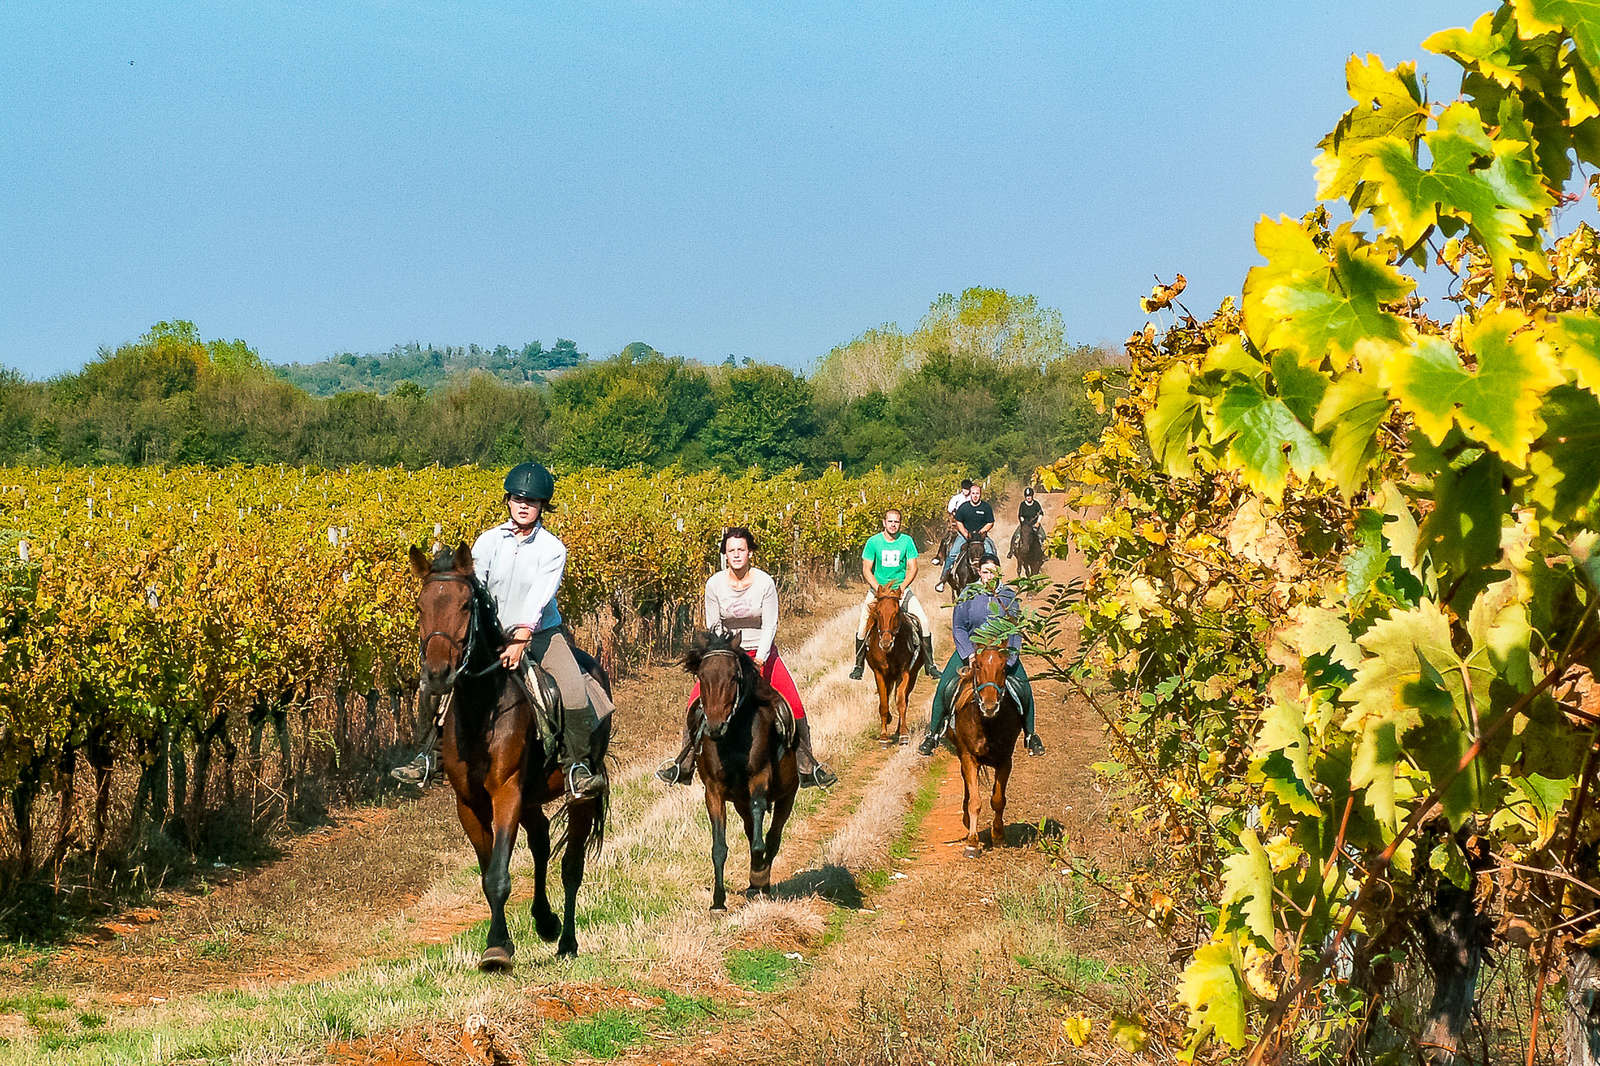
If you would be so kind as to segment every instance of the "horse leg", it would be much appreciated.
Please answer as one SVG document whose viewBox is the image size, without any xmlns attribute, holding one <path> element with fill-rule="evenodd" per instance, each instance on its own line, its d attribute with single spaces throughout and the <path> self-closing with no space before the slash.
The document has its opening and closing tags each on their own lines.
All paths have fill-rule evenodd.
<svg viewBox="0 0 1600 1066">
<path fill-rule="evenodd" d="M 551 852 L 550 824 L 540 805 L 530 801 L 525 804 L 523 825 L 527 833 L 529 848 L 535 863 L 535 893 L 531 911 L 537 934 L 544 942 L 554 942 L 562 931 L 561 919 L 553 910 L 548 899 L 547 884 L 548 865 Z"/>
<path fill-rule="evenodd" d="M 492 820 L 491 811 L 482 809 L 457 795 L 457 815 L 477 857 L 481 876 L 486 883 L 492 863 L 494 836 L 491 826 Z M 489 891 L 485 886 L 486 899 Z"/>
<path fill-rule="evenodd" d="M 968 857 L 976 857 L 982 853 L 978 835 L 979 817 L 975 802 L 982 803 L 978 787 L 978 765 L 976 757 L 966 750 L 961 750 L 960 755 L 964 787 L 963 812 L 963 822 L 968 831 L 965 842 L 964 855 Z"/>
<path fill-rule="evenodd" d="M 714 913 L 726 911 L 724 871 L 728 850 L 726 839 L 726 801 L 720 789 L 715 789 L 707 782 L 705 793 L 712 838 L 711 857 L 714 870 L 714 888 L 710 910 Z"/>
<path fill-rule="evenodd" d="M 767 865 L 764 872 L 766 895 L 771 897 L 771 868 L 781 843 L 784 827 L 791 812 L 796 794 L 791 792 L 786 795 L 778 797 L 772 808 L 769 827 L 764 840 L 764 851 Z"/>
<path fill-rule="evenodd" d="M 889 682 L 884 673 L 874 668 L 874 675 L 878 690 L 881 725 L 879 743 L 885 743 L 890 740 L 889 727 L 891 718 L 890 707 L 891 692 Z"/>
<path fill-rule="evenodd" d="M 900 680 L 896 696 L 898 714 L 896 736 L 900 743 L 906 743 L 909 738 L 906 722 L 909 698 L 915 682 L 917 663 L 917 657 L 914 653 L 912 658 Z"/>
<path fill-rule="evenodd" d="M 596 797 L 582 802 L 569 804 L 567 838 L 562 861 L 562 877 L 564 900 L 561 934 L 557 952 L 559 957 L 575 957 L 579 952 L 575 933 L 577 895 L 583 879 L 588 842 L 596 822 L 598 807 L 602 797 Z"/>
<path fill-rule="evenodd" d="M 750 882 L 747 896 L 770 895 L 770 873 L 771 857 L 766 847 L 766 828 L 769 803 L 765 786 L 752 790 L 750 806 L 747 814 L 741 809 L 750 849 Z"/>
<path fill-rule="evenodd" d="M 478 967 L 487 972 L 500 972 L 510 970 L 515 948 L 508 931 L 505 915 L 505 904 L 510 894 L 511 884 L 509 864 L 522 811 L 522 796 L 520 787 L 508 783 L 492 796 L 492 833 L 488 863 L 482 867 L 482 887 L 491 912 L 491 919 L 486 948 Z"/>
<path fill-rule="evenodd" d="M 1012 768 L 1012 759 L 1007 755 L 994 769 L 994 782 L 991 800 L 993 820 L 991 827 L 991 844 L 995 847 L 1004 847 L 1006 843 L 1004 814 L 1006 803 L 1006 788 Z"/>
</svg>

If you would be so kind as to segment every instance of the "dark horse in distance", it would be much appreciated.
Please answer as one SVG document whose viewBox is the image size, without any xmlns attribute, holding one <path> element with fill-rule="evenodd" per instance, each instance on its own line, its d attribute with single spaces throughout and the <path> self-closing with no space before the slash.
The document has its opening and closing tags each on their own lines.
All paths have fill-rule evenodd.
<svg viewBox="0 0 1600 1066">
<path fill-rule="evenodd" d="M 901 590 L 881 584 L 869 609 L 866 642 L 867 661 L 874 673 L 878 689 L 881 724 L 880 743 L 906 743 L 909 738 L 905 722 L 909 696 L 915 684 L 920 657 L 924 654 L 915 619 L 902 609 Z M 899 716 L 895 733 L 889 731 L 892 716 L 891 701 Z"/>
<path fill-rule="evenodd" d="M 1022 522 L 1012 536 L 1010 555 L 1017 561 L 1017 572 L 1019 577 L 1030 577 L 1039 573 L 1043 568 L 1045 556 L 1042 532 L 1037 524 L 1030 522 Z"/>
<path fill-rule="evenodd" d="M 711 911 L 726 910 L 724 868 L 728 850 L 726 838 L 726 805 L 731 801 L 742 820 L 750 848 L 750 896 L 771 895 L 771 867 L 800 784 L 792 745 L 792 724 L 785 726 L 781 697 L 760 674 L 752 658 L 741 649 L 739 636 L 702 631 L 694 638 L 684 660 L 684 668 L 698 679 L 705 725 L 696 739 L 696 763 L 703 783 L 711 829 L 714 884 Z"/>
<path fill-rule="evenodd" d="M 575 909 L 587 852 L 599 852 L 604 834 L 610 792 L 565 806 L 566 825 L 561 837 L 564 911 L 560 918 L 552 910 L 545 887 L 552 847 L 549 821 L 542 804 L 566 795 L 564 776 L 557 759 L 557 738 L 541 739 L 533 696 L 523 678 L 504 669 L 497 658 L 505 641 L 488 596 L 474 576 L 471 551 L 465 544 L 439 552 L 431 561 L 415 546 L 410 551 L 411 570 L 422 583 L 418 596 L 422 688 L 436 698 L 450 692 L 451 700 L 442 728 L 442 766 L 456 793 L 459 818 L 478 856 L 483 890 L 492 916 L 480 970 L 509 971 L 515 948 L 506 926 L 505 907 L 511 888 L 509 865 L 519 826 L 525 828 L 535 864 L 535 894 L 531 910 L 537 934 L 546 942 L 559 940 L 558 955 L 576 956 Z M 574 649 L 581 666 L 610 691 L 609 681 L 591 658 Z M 609 716 L 595 733 L 594 749 L 602 753 L 609 738 Z M 536 671 L 546 699 L 554 681 Z"/>
<path fill-rule="evenodd" d="M 1021 710 L 1006 684 L 1007 648 L 991 646 L 976 649 L 956 688 L 952 704 L 954 711 L 953 741 L 960 760 L 964 785 L 963 822 L 968 831 L 964 851 L 966 857 L 980 856 L 979 824 L 981 819 L 980 767 L 993 770 L 991 843 L 996 846 L 1004 844 L 1004 814 L 1007 784 L 1012 769 L 1015 747 L 1024 725 Z"/>
</svg>

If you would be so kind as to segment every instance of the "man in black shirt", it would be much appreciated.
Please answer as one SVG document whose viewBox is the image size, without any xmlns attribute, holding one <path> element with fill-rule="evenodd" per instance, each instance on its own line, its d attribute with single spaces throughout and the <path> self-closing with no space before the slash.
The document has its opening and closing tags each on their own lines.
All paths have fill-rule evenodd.
<svg viewBox="0 0 1600 1066">
<path fill-rule="evenodd" d="M 1042 522 L 1043 507 L 1035 498 L 1032 486 L 1025 488 L 1023 500 L 1019 507 L 1017 518 L 1018 527 L 1012 538 L 1010 556 L 1015 557 L 1021 534 L 1026 526 L 1032 525 L 1038 528 L 1039 537 L 1042 543 L 1044 533 Z"/>
<path fill-rule="evenodd" d="M 968 540 L 982 536 L 987 553 L 996 554 L 992 541 L 988 535 L 994 524 L 993 508 L 982 498 L 982 484 L 974 482 L 969 493 L 969 499 L 955 511 L 954 516 L 957 528 L 955 541 L 944 558 L 941 579 L 935 586 L 936 591 L 942 592 L 954 560 L 958 558 Z"/>
</svg>

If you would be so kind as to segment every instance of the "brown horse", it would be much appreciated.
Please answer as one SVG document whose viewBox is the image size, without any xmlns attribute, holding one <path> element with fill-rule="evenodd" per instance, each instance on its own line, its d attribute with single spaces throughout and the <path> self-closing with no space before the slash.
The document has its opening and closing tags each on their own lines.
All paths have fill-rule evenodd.
<svg viewBox="0 0 1600 1066">
<path fill-rule="evenodd" d="M 545 887 L 551 849 L 550 822 L 542 806 L 567 792 L 554 738 L 542 741 L 530 692 L 522 679 L 501 667 L 498 657 L 504 641 L 491 601 L 474 576 L 471 550 L 463 543 L 452 552 L 443 549 L 431 561 L 414 545 L 409 554 L 412 572 L 422 582 L 418 597 L 422 692 L 431 698 L 452 694 L 442 729 L 442 766 L 455 791 L 459 818 L 476 852 L 491 920 L 479 969 L 493 972 L 510 970 L 515 948 L 506 926 L 505 907 L 511 888 L 509 865 L 519 825 L 526 829 L 535 865 L 534 927 L 542 940 L 558 942 L 558 955 L 576 956 L 575 915 L 577 893 L 583 878 L 586 852 L 599 852 L 604 834 L 610 792 L 565 806 L 566 826 L 556 847 L 566 846 L 561 862 L 565 912 L 559 918 L 552 910 Z M 576 651 L 582 664 L 610 692 L 609 682 L 591 658 Z M 609 739 L 609 717 L 595 733 L 594 749 L 602 754 Z M 539 675 L 546 700 L 554 683 Z"/>
<path fill-rule="evenodd" d="M 963 821 L 968 831 L 964 853 L 968 858 L 980 855 L 979 825 L 982 799 L 979 789 L 980 766 L 993 769 L 991 845 L 1004 844 L 1004 814 L 1007 784 L 1012 769 L 1014 750 L 1023 725 L 1021 712 L 1006 685 L 1007 649 L 1002 646 L 978 647 L 962 674 L 953 698 L 954 718 L 954 742 L 961 764 L 964 786 Z"/>
<path fill-rule="evenodd" d="M 1019 525 L 1012 538 L 1010 553 L 1017 563 L 1017 572 L 1019 577 L 1030 577 L 1040 572 L 1044 566 L 1045 555 L 1041 531 L 1035 523 L 1025 522 Z"/>
<path fill-rule="evenodd" d="M 793 749 L 779 722 L 780 697 L 741 648 L 739 636 L 702 631 L 694 638 L 684 660 L 685 669 L 698 678 L 705 725 L 697 738 L 697 765 L 703 783 L 712 836 L 711 854 L 714 870 L 712 912 L 725 912 L 726 806 L 731 801 L 741 817 L 750 848 L 750 884 L 746 896 L 771 895 L 771 867 L 800 784 Z"/>
<path fill-rule="evenodd" d="M 910 740 L 905 721 L 909 696 L 915 684 L 918 666 L 924 652 L 918 639 L 915 619 L 902 609 L 901 590 L 881 584 L 868 613 L 866 655 L 877 682 L 881 723 L 880 742 L 905 744 Z M 889 731 L 892 698 L 898 713 L 897 729 L 892 736 Z"/>
<path fill-rule="evenodd" d="M 979 579 L 979 563 L 985 553 L 984 537 L 973 537 L 968 539 L 950 567 L 949 586 L 952 592 L 953 601 L 959 601 L 961 591 Z"/>
</svg>

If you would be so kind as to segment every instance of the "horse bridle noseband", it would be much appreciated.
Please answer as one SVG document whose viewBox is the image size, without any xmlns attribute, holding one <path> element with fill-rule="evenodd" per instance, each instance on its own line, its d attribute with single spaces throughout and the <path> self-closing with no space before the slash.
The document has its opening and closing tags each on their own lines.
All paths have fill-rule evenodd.
<svg viewBox="0 0 1600 1066">
<path fill-rule="evenodd" d="M 446 675 L 442 687 L 443 691 L 450 691 L 460 677 L 476 678 L 484 676 L 500 666 L 498 657 L 494 658 L 488 666 L 476 671 L 467 669 L 476 645 L 478 626 L 478 615 L 481 587 L 472 576 L 451 572 L 442 572 L 427 574 L 422 583 L 423 590 L 430 584 L 440 582 L 457 582 L 467 585 L 471 594 L 467 631 L 464 641 L 442 630 L 432 630 L 421 638 L 419 646 L 419 662 L 424 660 L 430 642 L 437 637 L 446 640 L 453 650 L 459 647 L 461 655 L 459 664 Z"/>
<path fill-rule="evenodd" d="M 751 662 L 752 670 L 745 670 L 741 663 L 739 687 L 731 717 L 750 699 L 754 686 L 749 680 L 752 674 L 758 673 L 753 667 L 753 660 L 744 652 L 726 648 L 715 648 L 702 653 L 701 660 L 712 657 L 723 656 L 730 657 Z M 702 708 L 702 716 L 706 719 L 704 728 L 709 728 L 709 721 Z"/>
<path fill-rule="evenodd" d="M 870 620 L 878 630 L 878 642 L 880 647 L 886 654 L 893 650 L 899 635 L 899 625 L 892 631 L 888 631 L 886 627 L 876 626 L 877 619 L 875 611 L 869 613 Z M 909 590 L 901 593 L 897 598 L 898 607 L 902 616 L 901 624 L 903 627 L 904 602 Z M 879 603 L 888 597 L 878 597 Z"/>
</svg>

